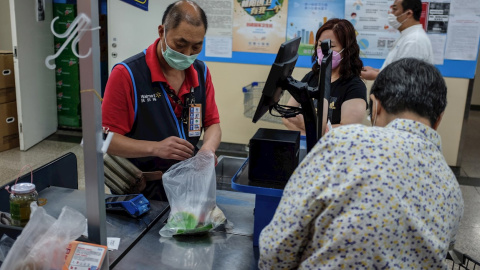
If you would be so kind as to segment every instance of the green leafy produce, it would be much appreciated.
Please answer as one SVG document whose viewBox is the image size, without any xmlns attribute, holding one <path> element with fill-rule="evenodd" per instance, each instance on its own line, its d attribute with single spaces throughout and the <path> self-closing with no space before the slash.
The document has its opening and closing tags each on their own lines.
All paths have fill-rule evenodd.
<svg viewBox="0 0 480 270">
<path fill-rule="evenodd" d="M 208 224 L 204 226 L 200 226 L 196 228 L 189 230 L 185 230 L 181 229 L 177 230 L 177 234 L 202 234 L 206 233 L 213 228 L 213 226 L 212 224 Z"/>
<path fill-rule="evenodd" d="M 214 227 L 211 223 L 207 224 L 199 223 L 198 219 L 192 213 L 184 212 L 177 212 L 170 217 L 168 222 L 166 226 L 167 228 L 171 228 L 176 230 L 176 234 L 179 235 L 183 234 L 184 235 L 188 234 L 188 235 L 209 233 L 207 232 Z"/>
<path fill-rule="evenodd" d="M 177 212 L 171 216 L 168 222 L 171 228 L 181 228 L 185 230 L 191 230 L 196 228 L 198 224 L 198 219 L 193 214 L 186 212 Z"/>
</svg>

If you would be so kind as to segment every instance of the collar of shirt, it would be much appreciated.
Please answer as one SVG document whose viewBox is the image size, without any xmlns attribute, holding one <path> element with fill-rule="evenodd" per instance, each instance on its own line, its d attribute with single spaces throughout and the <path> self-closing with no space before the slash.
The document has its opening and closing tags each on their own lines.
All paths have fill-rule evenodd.
<svg viewBox="0 0 480 270">
<path fill-rule="evenodd" d="M 156 41 L 147 48 L 145 58 L 151 74 L 152 83 L 157 82 L 165 82 L 168 87 L 172 89 L 165 77 L 163 73 L 158 59 L 157 50 L 157 46 L 160 39 L 159 37 Z M 185 79 L 177 95 L 183 100 L 185 99 L 181 98 L 186 94 L 190 93 L 191 87 L 198 87 L 199 83 L 198 80 L 198 76 L 195 69 L 192 64 L 190 67 L 185 70 Z"/>
<path fill-rule="evenodd" d="M 401 36 L 404 36 L 417 31 L 422 30 L 423 32 L 423 28 L 421 24 L 416 24 L 418 25 L 414 25 L 409 27 L 405 29 L 401 32 Z"/>
<path fill-rule="evenodd" d="M 403 40 L 404 40 L 406 36 L 410 34 L 418 31 L 421 30 L 423 31 L 422 25 L 420 24 L 416 25 L 414 25 L 407 28 L 400 32 L 400 37 L 396 39 L 393 45 L 389 50 L 391 51 L 395 49 L 398 46 L 396 45 L 400 45 L 402 39 Z M 382 70 L 384 67 L 385 66 L 382 66 Z"/>
<path fill-rule="evenodd" d="M 392 128 L 409 132 L 425 138 L 430 141 L 437 146 L 441 152 L 441 139 L 439 134 L 433 129 L 427 126 L 422 123 L 412 120 L 404 119 L 395 119 L 389 123 L 386 127 L 388 128 Z"/>
</svg>

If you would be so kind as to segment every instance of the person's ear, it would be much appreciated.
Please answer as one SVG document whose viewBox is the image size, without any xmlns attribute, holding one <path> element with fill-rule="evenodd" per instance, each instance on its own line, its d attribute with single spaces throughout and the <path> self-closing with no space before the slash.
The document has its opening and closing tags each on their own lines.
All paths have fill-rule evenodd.
<svg viewBox="0 0 480 270">
<path fill-rule="evenodd" d="M 377 98 L 376 101 L 376 112 L 377 120 L 379 116 L 383 116 L 384 109 L 382 104 Z"/>
<path fill-rule="evenodd" d="M 432 127 L 434 130 L 437 130 L 443 117 L 444 113 L 443 111 L 441 114 L 437 119 Z"/>
<path fill-rule="evenodd" d="M 162 38 L 164 33 L 164 25 L 159 25 L 158 28 L 158 34 L 160 38 Z"/>
<path fill-rule="evenodd" d="M 383 107 L 378 99 L 372 94 L 370 94 L 370 98 L 372 101 L 372 113 L 374 113 L 378 114 L 380 111 L 381 109 L 383 112 Z"/>
</svg>

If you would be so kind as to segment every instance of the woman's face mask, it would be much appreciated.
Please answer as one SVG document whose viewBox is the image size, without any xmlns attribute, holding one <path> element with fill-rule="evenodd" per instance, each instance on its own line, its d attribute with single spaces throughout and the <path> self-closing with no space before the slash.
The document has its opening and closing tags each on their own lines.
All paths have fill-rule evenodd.
<svg viewBox="0 0 480 270">
<path fill-rule="evenodd" d="M 163 47 L 160 43 L 163 57 L 169 66 L 175 69 L 180 70 L 184 70 L 191 66 L 199 54 L 196 54 L 188 56 L 174 50 L 169 47 L 168 44 L 166 40 L 166 33 L 164 30 L 164 38 L 166 46 L 166 50 L 164 51 L 163 52 Z"/>
<path fill-rule="evenodd" d="M 345 49 L 343 49 L 339 52 L 337 52 L 333 51 L 332 56 L 332 69 L 334 69 L 338 67 L 340 63 L 340 62 L 343 58 L 341 56 L 341 52 Z M 318 64 L 321 65 L 322 60 L 324 56 L 322 52 L 321 48 L 317 48 L 317 50 Z"/>
</svg>

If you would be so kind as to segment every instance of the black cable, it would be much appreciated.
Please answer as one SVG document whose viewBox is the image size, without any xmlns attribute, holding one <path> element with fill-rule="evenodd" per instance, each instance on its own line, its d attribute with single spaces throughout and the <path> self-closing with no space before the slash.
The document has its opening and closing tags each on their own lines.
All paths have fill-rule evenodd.
<svg viewBox="0 0 480 270">
<path fill-rule="evenodd" d="M 277 103 L 271 107 L 269 111 L 272 116 L 277 117 L 289 118 L 294 117 L 297 115 L 302 114 L 303 110 L 299 107 L 284 105 L 282 105 Z M 278 114 L 275 114 L 274 111 L 278 112 Z"/>
</svg>

